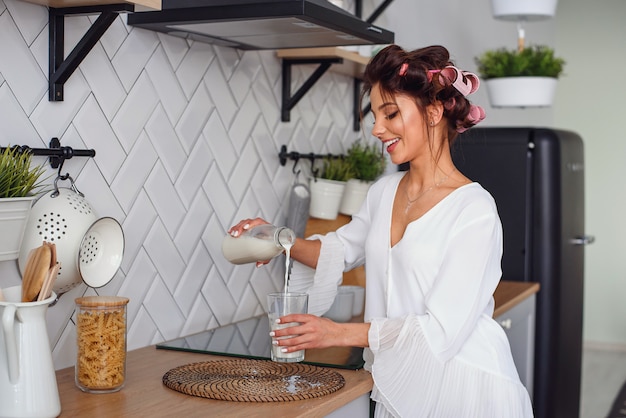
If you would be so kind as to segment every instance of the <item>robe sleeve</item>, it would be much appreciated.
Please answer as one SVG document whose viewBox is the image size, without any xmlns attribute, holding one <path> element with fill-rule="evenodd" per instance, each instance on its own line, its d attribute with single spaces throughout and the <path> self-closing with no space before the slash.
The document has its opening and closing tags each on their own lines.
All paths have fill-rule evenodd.
<svg viewBox="0 0 626 418">
<path fill-rule="evenodd" d="M 313 269 L 298 262 L 294 261 L 290 275 L 289 286 L 290 291 L 299 292 L 305 292 L 309 294 L 308 313 L 320 316 L 327 312 L 334 300 L 337 293 L 337 288 L 341 283 L 343 278 L 344 264 L 344 256 L 343 245 L 337 238 L 336 233 L 332 232 L 325 235 L 314 235 L 306 239 L 319 239 L 321 243 L 320 255 L 318 260 L 317 269 Z"/>
<path fill-rule="evenodd" d="M 364 244 L 368 229 L 369 205 L 368 201 L 373 198 L 368 194 L 366 202 L 357 213 L 353 215 L 351 221 L 341 227 L 335 232 L 331 232 L 324 235 L 312 235 L 306 239 L 318 239 L 322 242 L 316 270 L 294 261 L 291 271 L 289 289 L 298 292 L 305 292 L 309 294 L 308 313 L 320 316 L 327 312 L 334 300 L 337 293 L 337 287 L 343 282 L 343 273 L 363 264 L 365 259 Z"/>
</svg>

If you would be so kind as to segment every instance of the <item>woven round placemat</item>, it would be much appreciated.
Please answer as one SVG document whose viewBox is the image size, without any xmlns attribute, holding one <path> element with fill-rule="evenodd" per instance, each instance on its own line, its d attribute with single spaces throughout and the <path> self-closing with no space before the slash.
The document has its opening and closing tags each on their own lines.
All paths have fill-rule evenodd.
<svg viewBox="0 0 626 418">
<path fill-rule="evenodd" d="M 164 374 L 163 381 L 165 386 L 185 394 L 212 399 L 243 402 L 272 402 L 302 400 L 324 396 L 340 389 L 344 386 L 345 381 L 342 375 L 335 371 L 320 367 L 299 363 L 279 363 L 267 360 L 234 359 L 194 363 L 173 368 Z"/>
</svg>

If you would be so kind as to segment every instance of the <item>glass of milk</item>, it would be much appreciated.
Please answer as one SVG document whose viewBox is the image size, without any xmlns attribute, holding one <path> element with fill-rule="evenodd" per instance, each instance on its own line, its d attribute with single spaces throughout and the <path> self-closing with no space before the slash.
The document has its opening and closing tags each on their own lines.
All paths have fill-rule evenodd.
<svg viewBox="0 0 626 418">
<path fill-rule="evenodd" d="M 299 323 L 290 323 L 280 324 L 276 323 L 276 319 L 288 314 L 297 313 L 308 313 L 308 294 L 304 293 L 292 293 L 272 293 L 267 296 L 268 306 L 268 315 L 271 331 L 275 330 L 299 325 Z M 272 344 L 271 351 L 271 360 L 278 362 L 300 362 L 304 360 L 305 350 L 300 350 L 295 352 L 285 353 L 280 350 L 284 347 Z M 286 336 L 279 339 L 291 338 L 294 336 Z"/>
</svg>

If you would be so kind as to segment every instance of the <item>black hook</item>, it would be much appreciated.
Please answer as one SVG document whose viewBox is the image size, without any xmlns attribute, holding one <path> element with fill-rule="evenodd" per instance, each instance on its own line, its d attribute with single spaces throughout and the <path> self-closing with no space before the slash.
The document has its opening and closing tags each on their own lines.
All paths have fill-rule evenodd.
<svg viewBox="0 0 626 418">
<path fill-rule="evenodd" d="M 315 166 L 315 162 L 316 156 L 312 155 L 309 155 L 308 157 L 310 161 L 311 165 L 311 172 L 315 181 L 317 181 L 317 180 L 319 173 L 319 167 L 317 167 Z"/>
<path fill-rule="evenodd" d="M 297 177 L 300 174 L 301 170 L 296 171 L 296 167 L 299 161 L 299 156 L 298 156 L 294 158 L 293 157 L 294 163 L 292 169 L 292 173 L 296 175 Z"/>
<path fill-rule="evenodd" d="M 310 160 L 311 164 L 311 171 L 313 175 L 314 179 L 317 179 L 320 169 L 315 166 L 315 160 L 318 159 L 343 158 L 343 155 L 323 154 L 315 154 L 313 153 L 303 154 L 293 151 L 288 153 L 286 145 L 282 145 L 279 154 L 279 158 L 280 164 L 284 166 L 288 158 L 295 161 L 292 171 L 296 174 L 300 173 L 295 171 L 295 167 L 297 164 L 300 158 L 306 158 Z"/>
<path fill-rule="evenodd" d="M 67 172 L 64 176 L 62 173 L 63 166 L 66 159 L 72 158 L 74 153 L 72 147 L 62 147 L 61 148 L 59 138 L 53 137 L 50 142 L 49 145 L 51 149 L 60 149 L 62 154 L 58 155 L 50 156 L 49 159 L 52 168 L 58 168 L 58 177 L 62 180 L 66 180 L 71 176 Z"/>
</svg>

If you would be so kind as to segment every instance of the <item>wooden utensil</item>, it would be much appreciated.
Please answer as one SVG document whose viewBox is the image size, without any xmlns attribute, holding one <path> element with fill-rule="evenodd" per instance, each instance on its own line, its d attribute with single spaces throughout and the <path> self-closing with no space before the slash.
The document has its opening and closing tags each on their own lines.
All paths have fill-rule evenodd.
<svg viewBox="0 0 626 418">
<path fill-rule="evenodd" d="M 38 247 L 30 254 L 22 281 L 22 302 L 30 302 L 35 301 L 49 272 L 52 254 L 49 245 L 43 245 Z"/>
<path fill-rule="evenodd" d="M 57 263 L 56 244 L 44 241 L 42 245 L 49 247 L 51 255 L 50 266 L 48 271 L 45 277 L 40 291 L 37 297 L 37 301 L 41 301 L 48 298 L 54 282 L 58 274 L 60 267 Z"/>
<path fill-rule="evenodd" d="M 50 296 L 53 286 L 58 274 L 60 268 L 60 264 L 57 264 L 50 268 L 37 298 L 37 301 L 41 301 L 46 299 Z"/>
</svg>

